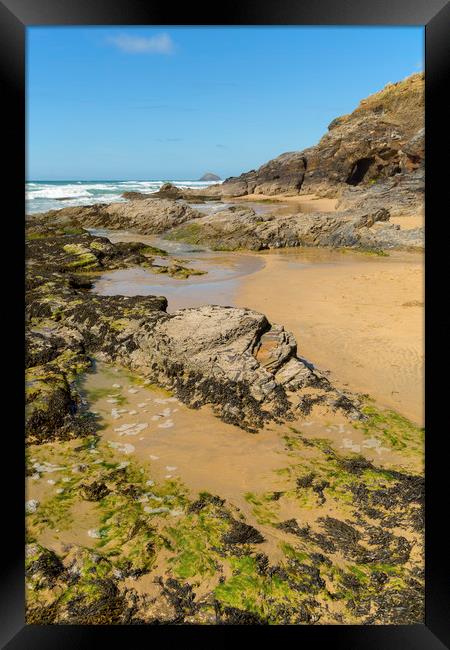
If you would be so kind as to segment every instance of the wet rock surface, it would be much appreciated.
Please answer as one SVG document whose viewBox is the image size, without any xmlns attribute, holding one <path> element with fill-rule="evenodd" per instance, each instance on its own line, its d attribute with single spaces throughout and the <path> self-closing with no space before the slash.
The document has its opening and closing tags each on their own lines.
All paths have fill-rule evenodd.
<svg viewBox="0 0 450 650">
<path fill-rule="evenodd" d="M 265 541 L 263 536 L 254 527 L 239 521 L 232 519 L 231 522 L 231 528 L 223 537 L 223 542 L 226 544 L 259 544 Z"/>
<path fill-rule="evenodd" d="M 27 430 L 32 437 L 42 439 L 50 435 L 77 436 L 79 428 L 89 430 L 93 420 L 82 412 L 82 403 L 74 385 L 77 370 L 87 370 L 90 355 L 95 354 L 135 369 L 157 384 L 171 389 L 185 403 L 194 408 L 210 403 L 216 414 L 224 420 L 254 432 L 268 421 L 289 419 L 307 395 L 319 396 L 334 409 L 341 394 L 334 389 L 327 379 L 298 357 L 295 338 L 281 326 L 271 325 L 263 315 L 251 310 L 214 306 L 186 309 L 166 314 L 167 300 L 163 297 L 100 296 L 89 292 L 91 272 L 102 269 L 151 264 L 142 244 L 111 244 L 107 239 L 86 235 L 41 236 L 28 242 L 27 258 L 28 274 L 27 308 L 28 330 L 28 407 Z M 360 417 L 356 402 L 348 399 L 343 410 L 351 417 Z"/>
</svg>

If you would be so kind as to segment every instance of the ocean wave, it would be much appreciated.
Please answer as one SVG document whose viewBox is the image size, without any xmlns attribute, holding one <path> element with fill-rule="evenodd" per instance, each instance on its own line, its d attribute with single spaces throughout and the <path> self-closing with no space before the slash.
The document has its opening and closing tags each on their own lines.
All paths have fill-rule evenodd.
<svg viewBox="0 0 450 650">
<path fill-rule="evenodd" d="M 165 182 L 170 182 L 181 188 L 190 188 L 197 189 L 217 183 L 213 181 L 179 180 L 147 180 L 83 181 L 70 180 L 72 181 L 28 181 L 25 186 L 25 192 L 27 207 L 27 213 L 43 212 L 54 209 L 60 209 L 64 207 L 82 206 L 99 203 L 123 202 L 122 194 L 126 191 L 138 191 L 149 194 L 157 192 Z"/>
<path fill-rule="evenodd" d="M 47 198 L 48 199 L 59 199 L 67 197 L 73 198 L 92 197 L 92 193 L 85 189 L 74 189 L 63 186 L 56 187 L 26 192 L 26 199 L 31 200 Z"/>
</svg>

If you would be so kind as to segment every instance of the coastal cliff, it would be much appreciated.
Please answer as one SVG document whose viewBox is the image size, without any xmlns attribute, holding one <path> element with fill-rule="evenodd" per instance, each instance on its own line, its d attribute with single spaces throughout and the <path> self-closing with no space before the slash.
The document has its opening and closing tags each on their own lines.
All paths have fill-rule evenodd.
<svg viewBox="0 0 450 650">
<path fill-rule="evenodd" d="M 357 199 L 363 190 L 366 194 L 380 195 L 380 188 L 391 191 L 391 195 L 408 194 L 413 206 L 420 204 L 424 181 L 424 74 L 416 74 L 396 83 L 389 83 L 380 91 L 362 100 L 357 108 L 351 113 L 334 119 L 317 145 L 304 150 L 284 153 L 255 170 L 225 180 L 223 184 L 213 188 L 224 196 L 242 196 L 252 194 L 301 194 L 316 193 L 322 196 L 341 196 L 344 201 L 352 202 L 353 196 L 351 190 L 357 187 Z"/>
</svg>

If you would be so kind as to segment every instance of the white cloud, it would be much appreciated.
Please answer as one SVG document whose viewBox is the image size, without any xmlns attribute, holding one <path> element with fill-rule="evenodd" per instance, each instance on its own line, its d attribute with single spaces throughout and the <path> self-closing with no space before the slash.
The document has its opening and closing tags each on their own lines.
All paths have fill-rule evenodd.
<svg viewBox="0 0 450 650">
<path fill-rule="evenodd" d="M 168 55 L 174 53 L 175 49 L 175 45 L 169 34 L 165 33 L 161 33 L 150 37 L 136 36 L 128 34 L 121 34 L 109 38 L 108 41 L 124 52 L 131 53 L 152 53 Z"/>
</svg>

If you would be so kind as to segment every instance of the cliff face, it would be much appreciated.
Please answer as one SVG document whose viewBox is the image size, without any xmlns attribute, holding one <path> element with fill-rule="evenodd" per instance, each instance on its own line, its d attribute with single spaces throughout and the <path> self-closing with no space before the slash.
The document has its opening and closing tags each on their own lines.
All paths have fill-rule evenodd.
<svg viewBox="0 0 450 650">
<path fill-rule="evenodd" d="M 386 85 L 382 90 L 361 101 L 358 107 L 350 114 L 338 117 L 329 124 L 328 131 L 316 146 L 297 152 L 285 153 L 255 170 L 225 180 L 221 187 L 221 192 L 226 195 L 240 196 L 253 193 L 261 193 L 273 195 L 284 193 L 294 194 L 315 192 L 322 194 L 344 195 L 348 188 L 368 188 L 387 181 L 396 186 L 412 176 L 416 179 L 414 192 L 423 187 L 424 141 L 424 74 L 413 75 L 398 83 Z"/>
</svg>

